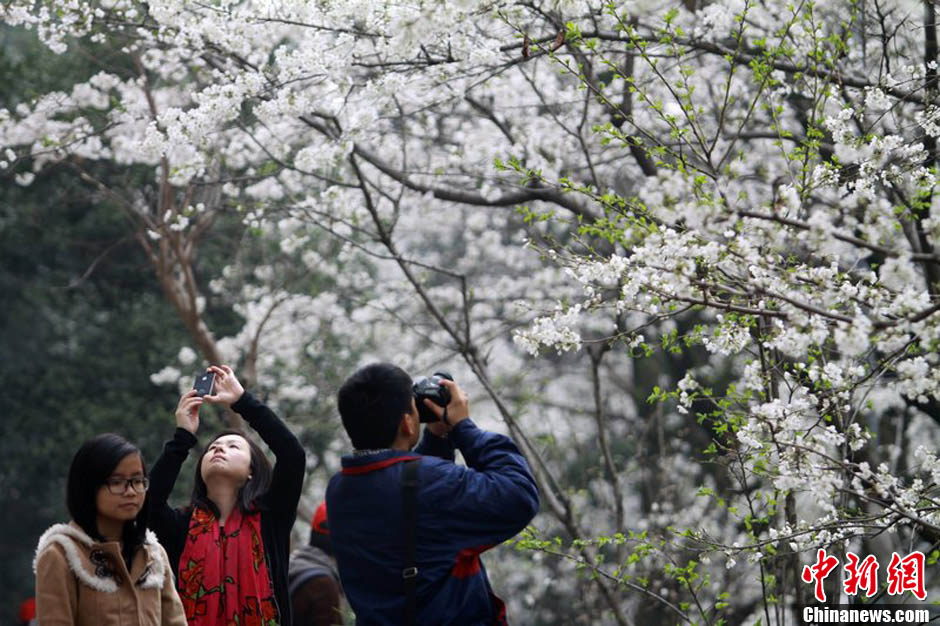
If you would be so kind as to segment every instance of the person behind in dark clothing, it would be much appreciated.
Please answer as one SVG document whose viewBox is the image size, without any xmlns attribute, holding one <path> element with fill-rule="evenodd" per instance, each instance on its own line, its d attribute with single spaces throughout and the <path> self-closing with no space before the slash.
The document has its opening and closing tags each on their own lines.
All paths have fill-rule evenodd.
<svg viewBox="0 0 940 626">
<path fill-rule="evenodd" d="M 182 396 L 175 414 L 177 427 L 172 440 L 168 441 L 150 473 L 151 525 L 170 557 L 189 626 L 213 626 L 230 623 L 253 623 L 291 625 L 291 606 L 287 588 L 289 542 L 305 472 L 305 452 L 294 435 L 270 409 L 245 391 L 230 367 L 224 365 L 207 368 L 215 375 L 214 394 L 201 396 L 193 389 Z M 237 431 L 227 431 L 217 435 L 210 441 L 196 462 L 194 488 L 190 504 L 182 509 L 171 508 L 167 501 L 190 449 L 196 445 L 201 403 L 224 404 L 243 417 L 275 454 L 276 462 L 273 469 L 260 448 Z"/>
<path fill-rule="evenodd" d="M 507 623 L 504 603 L 494 595 L 479 554 L 521 532 L 539 510 L 537 486 L 520 451 L 508 437 L 479 429 L 469 418 L 469 399 L 456 382 L 442 379 L 451 399 L 445 410 L 430 401 L 424 402 L 438 419 L 426 426 L 420 445 L 412 451 L 419 439 L 420 423 L 409 374 L 392 364 L 378 363 L 359 369 L 344 383 L 338 394 L 338 409 L 355 451 L 342 459 L 342 471 L 331 478 L 327 490 L 332 542 L 345 594 L 361 626 L 422 624 L 471 626 Z M 454 464 L 456 449 L 460 450 L 467 467 Z"/>
<path fill-rule="evenodd" d="M 312 519 L 309 544 L 296 549 L 291 555 L 289 573 L 289 592 L 292 598 L 294 626 L 327 626 L 344 623 L 340 601 L 343 594 L 330 540 L 326 503 L 322 502 L 318 507 Z"/>
</svg>

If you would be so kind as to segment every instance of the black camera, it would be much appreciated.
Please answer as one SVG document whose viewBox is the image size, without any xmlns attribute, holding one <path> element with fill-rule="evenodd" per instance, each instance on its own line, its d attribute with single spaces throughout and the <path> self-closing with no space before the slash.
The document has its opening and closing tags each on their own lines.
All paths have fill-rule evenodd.
<svg viewBox="0 0 940 626">
<path fill-rule="evenodd" d="M 424 404 L 423 400 L 427 399 L 444 408 L 449 404 L 451 397 L 449 390 L 439 382 L 443 379 L 454 381 L 453 377 L 449 372 L 439 371 L 428 377 L 423 377 L 416 380 L 413 385 L 413 393 L 418 411 L 420 422 L 425 423 L 440 421 L 438 417 Z"/>
</svg>

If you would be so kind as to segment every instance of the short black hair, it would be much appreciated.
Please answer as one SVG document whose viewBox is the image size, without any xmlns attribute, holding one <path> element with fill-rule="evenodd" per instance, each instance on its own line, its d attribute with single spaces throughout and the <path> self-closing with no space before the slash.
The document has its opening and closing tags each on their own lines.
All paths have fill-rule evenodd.
<svg viewBox="0 0 940 626">
<path fill-rule="evenodd" d="M 250 477 L 239 490 L 237 501 L 240 510 L 244 513 L 250 512 L 257 508 L 259 498 L 267 492 L 271 484 L 272 468 L 270 463 L 261 448 L 243 433 L 236 430 L 227 430 L 217 434 L 208 442 L 196 463 L 194 484 L 192 495 L 192 505 L 211 511 L 218 517 L 219 512 L 216 506 L 209 500 L 206 485 L 201 473 L 203 459 L 213 442 L 224 436 L 231 435 L 237 435 L 246 440 L 250 450 Z"/>
<path fill-rule="evenodd" d="M 67 508 L 73 520 L 81 527 L 84 532 L 97 541 L 105 541 L 97 526 L 97 494 L 120 462 L 129 455 L 136 454 L 140 457 L 144 475 L 147 476 L 146 464 L 139 448 L 121 436 L 113 433 L 104 433 L 85 442 L 74 455 L 67 478 L 66 499 Z M 122 554 L 129 568 L 134 554 L 139 546 L 144 543 L 146 531 L 146 523 L 149 517 L 150 499 L 146 497 L 141 509 L 133 520 L 124 523 L 122 533 Z"/>
<path fill-rule="evenodd" d="M 403 414 L 410 412 L 412 407 L 412 379 L 403 369 L 389 363 L 373 363 L 359 369 L 344 382 L 337 395 L 338 409 L 345 429 L 355 449 L 371 449 L 388 447 L 394 442 Z"/>
</svg>

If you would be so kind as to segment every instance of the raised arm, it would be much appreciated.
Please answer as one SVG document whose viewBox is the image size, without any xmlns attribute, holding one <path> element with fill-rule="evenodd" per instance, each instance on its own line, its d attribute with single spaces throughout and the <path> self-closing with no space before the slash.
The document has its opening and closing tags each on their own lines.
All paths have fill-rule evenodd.
<svg viewBox="0 0 940 626">
<path fill-rule="evenodd" d="M 171 440 L 167 441 L 160 456 L 151 469 L 149 477 L 150 481 L 147 497 L 150 501 L 150 525 L 170 554 L 174 564 L 181 553 L 188 516 L 185 512 L 170 507 L 168 501 L 182 466 L 190 451 L 197 444 L 196 433 L 199 423 L 198 410 L 204 400 L 191 390 L 181 397 L 175 415 L 177 427 Z"/>
<path fill-rule="evenodd" d="M 441 382 L 450 389 L 451 402 L 448 406 L 448 442 L 460 450 L 467 467 L 450 464 L 432 464 L 428 467 L 435 476 L 429 477 L 428 502 L 434 502 L 435 511 L 450 518 L 447 525 L 454 529 L 457 541 L 469 549 L 497 544 L 513 536 L 525 527 L 538 511 L 539 499 L 537 486 L 524 458 L 512 440 L 506 436 L 481 430 L 469 418 L 469 400 L 457 383 L 446 380 Z M 431 402 L 425 403 L 437 416 L 443 416 L 443 411 Z"/>
<path fill-rule="evenodd" d="M 446 432 L 442 436 L 429 425 L 426 426 L 421 440 L 414 450 L 415 453 L 427 456 L 434 456 L 449 461 L 455 461 L 455 448 L 453 443 Z"/>
<path fill-rule="evenodd" d="M 231 408 L 239 413 L 258 434 L 271 450 L 277 459 L 273 469 L 271 485 L 266 498 L 274 508 L 295 511 L 300 497 L 306 467 L 305 453 L 299 441 L 276 414 L 246 391 Z"/>
<path fill-rule="evenodd" d="M 436 474 L 429 478 L 428 498 L 437 504 L 437 512 L 449 518 L 447 525 L 455 532 L 455 540 L 468 548 L 491 546 L 505 541 L 524 529 L 539 510 L 539 496 L 535 481 L 523 456 L 512 440 L 503 435 L 479 429 L 471 420 L 467 419 L 456 425 L 450 435 L 466 462 L 468 467 L 439 464 L 431 470 Z"/>
</svg>

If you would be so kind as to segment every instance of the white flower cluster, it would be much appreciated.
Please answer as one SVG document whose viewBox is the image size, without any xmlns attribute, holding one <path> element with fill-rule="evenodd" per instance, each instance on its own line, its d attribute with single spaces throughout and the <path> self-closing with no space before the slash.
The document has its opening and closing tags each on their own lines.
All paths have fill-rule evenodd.
<svg viewBox="0 0 940 626">
<path fill-rule="evenodd" d="M 575 327 L 581 309 L 580 305 L 575 305 L 566 310 L 560 310 L 549 316 L 541 317 L 535 320 L 530 328 L 522 331 L 517 331 L 514 335 L 514 341 L 533 356 L 538 354 L 541 346 L 552 346 L 560 353 L 576 349 L 581 345 L 581 338 Z"/>
</svg>

